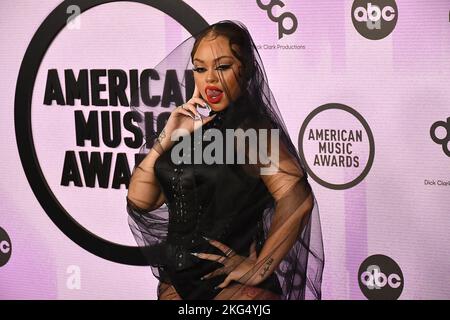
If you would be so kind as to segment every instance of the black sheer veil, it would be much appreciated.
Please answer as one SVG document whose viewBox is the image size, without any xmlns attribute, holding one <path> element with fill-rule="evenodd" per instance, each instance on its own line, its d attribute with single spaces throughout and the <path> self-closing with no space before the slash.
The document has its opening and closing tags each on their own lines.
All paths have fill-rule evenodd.
<svg viewBox="0 0 450 320">
<path fill-rule="evenodd" d="M 256 151 L 261 157 L 252 163 L 248 161 L 241 165 L 244 173 L 252 177 L 263 180 L 273 198 L 263 204 L 262 218 L 254 224 L 259 225 L 263 239 L 262 244 L 257 247 L 258 254 L 262 251 L 262 246 L 273 238 L 271 251 L 261 263 L 260 269 L 271 256 L 275 256 L 283 243 L 287 240 L 291 247 L 284 256 L 274 272 L 282 290 L 281 298 L 286 300 L 321 299 L 321 286 L 324 263 L 324 254 L 318 204 L 308 181 L 308 176 L 301 159 L 289 135 L 268 83 L 261 58 L 247 28 L 241 23 L 233 21 L 220 21 L 241 29 L 249 40 L 248 46 L 235 51 L 245 67 L 237 77 L 242 81 L 242 95 L 235 101 L 231 102 L 223 116 L 223 126 L 228 128 L 277 130 L 278 140 L 271 140 L 272 134 L 269 134 L 266 152 Z M 138 104 L 131 107 L 137 116 L 139 128 L 147 138 L 139 153 L 145 156 L 152 148 L 159 148 L 156 138 L 164 125 L 161 119 L 167 119 L 169 112 L 191 98 L 194 86 L 191 51 L 201 33 L 185 40 L 153 68 L 154 75 L 160 79 L 165 79 L 166 86 L 172 84 L 169 97 L 163 97 L 157 106 L 141 98 Z M 165 204 L 158 208 L 145 209 L 136 205 L 129 193 L 126 199 L 129 225 L 137 243 L 141 248 L 156 278 L 163 282 L 170 283 L 170 278 L 166 272 L 170 259 L 171 246 L 167 242 L 170 211 Z M 132 178 L 142 185 L 140 198 L 146 198 L 146 186 L 153 184 L 158 185 L 151 168 L 142 168 L 136 165 L 133 170 Z M 210 196 L 215 202 L 216 206 L 229 206 L 230 201 L 235 204 L 237 214 L 243 210 L 243 202 L 232 199 L 224 199 L 220 192 L 225 188 L 234 186 L 223 186 L 214 190 Z M 152 114 L 158 132 L 152 133 L 143 120 L 148 112 Z M 245 159 L 249 160 L 254 150 L 250 146 L 244 149 Z M 244 284 L 255 274 L 245 274 L 239 282 Z M 138 88 L 149 93 L 153 88 Z M 159 121 L 155 118 L 160 113 Z M 278 141 L 275 146 L 272 141 Z M 253 272 L 260 272 L 259 268 Z"/>
</svg>

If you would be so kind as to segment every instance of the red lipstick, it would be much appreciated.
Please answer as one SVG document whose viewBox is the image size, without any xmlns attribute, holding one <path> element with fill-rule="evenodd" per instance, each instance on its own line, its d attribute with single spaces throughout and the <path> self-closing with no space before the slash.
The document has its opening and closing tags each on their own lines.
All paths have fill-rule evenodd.
<svg viewBox="0 0 450 320">
<path fill-rule="evenodd" d="M 206 97 L 209 103 L 215 104 L 220 102 L 223 96 L 223 91 L 218 88 L 219 87 L 211 86 L 207 86 L 205 89 L 205 91 Z"/>
</svg>

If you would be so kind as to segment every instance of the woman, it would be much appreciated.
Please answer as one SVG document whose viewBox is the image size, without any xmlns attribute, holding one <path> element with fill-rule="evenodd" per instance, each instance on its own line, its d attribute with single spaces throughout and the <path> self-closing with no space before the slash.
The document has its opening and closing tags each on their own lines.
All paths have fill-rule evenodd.
<svg viewBox="0 0 450 320">
<path fill-rule="evenodd" d="M 191 48 L 189 57 L 194 74 L 195 90 L 191 99 L 174 110 L 153 146 L 144 159 L 133 171 L 127 195 L 127 207 L 131 229 L 159 281 L 158 299 L 320 299 L 322 273 L 324 262 L 321 232 L 317 204 L 295 148 L 288 135 L 269 88 L 260 58 L 249 33 L 243 25 L 228 20 L 213 25 L 178 47 L 156 69 L 175 68 L 177 63 L 186 66 L 185 57 L 186 48 Z M 203 117 L 199 112 L 202 108 L 211 109 L 209 116 Z"/>
</svg>

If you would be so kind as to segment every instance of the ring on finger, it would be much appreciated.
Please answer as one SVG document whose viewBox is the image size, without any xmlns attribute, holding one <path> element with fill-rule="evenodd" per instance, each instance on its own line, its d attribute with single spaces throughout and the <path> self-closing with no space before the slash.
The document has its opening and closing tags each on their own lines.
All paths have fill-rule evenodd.
<svg viewBox="0 0 450 320">
<path fill-rule="evenodd" d="M 230 257 L 230 256 L 233 252 L 233 248 L 232 250 L 231 248 L 225 252 L 225 256 Z"/>
</svg>

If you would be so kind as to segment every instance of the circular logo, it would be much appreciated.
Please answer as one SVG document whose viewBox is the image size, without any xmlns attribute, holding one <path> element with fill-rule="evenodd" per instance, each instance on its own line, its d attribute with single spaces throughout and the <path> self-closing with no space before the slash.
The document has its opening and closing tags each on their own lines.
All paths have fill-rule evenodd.
<svg viewBox="0 0 450 320">
<path fill-rule="evenodd" d="M 359 269 L 358 274 L 358 282 L 361 290 L 366 297 L 370 300 L 394 300 L 398 299 L 402 292 L 404 285 L 404 281 L 403 274 L 398 264 L 394 260 L 387 256 L 379 254 L 373 255 L 364 260 Z"/>
<path fill-rule="evenodd" d="M 11 240 L 10 239 L 8 235 L 4 229 L 0 227 L 0 267 L 4 266 L 9 260 L 11 256 L 12 248 Z"/>
<path fill-rule="evenodd" d="M 355 0 L 351 11 L 353 24 L 357 31 L 364 37 L 371 40 L 379 40 L 388 36 L 394 29 L 396 25 L 398 17 L 398 9 L 395 0 Z"/>
<path fill-rule="evenodd" d="M 375 145 L 372 132 L 367 122 L 357 111 L 343 104 L 333 103 L 318 107 L 307 116 L 301 127 L 298 139 L 298 149 L 308 174 L 318 183 L 330 189 L 341 190 L 350 188 L 361 182 L 367 175 L 370 170 L 374 160 L 375 150 Z M 315 151 L 305 154 L 306 147 Z"/>
<path fill-rule="evenodd" d="M 440 144 L 442 147 L 444 153 L 449 157 L 450 157 L 450 117 L 448 117 L 446 122 L 444 121 L 438 121 L 434 123 L 433 124 L 430 129 L 430 135 L 432 139 L 436 144 Z M 437 131 L 441 131 L 441 136 L 437 135 Z"/>
<path fill-rule="evenodd" d="M 88 1 L 76 0 L 70 2 L 70 7 L 65 1 L 54 9 L 41 25 L 31 40 L 24 57 L 19 72 L 15 95 L 15 127 L 17 144 L 21 162 L 30 185 L 36 197 L 47 214 L 63 233 L 80 246 L 95 255 L 119 263 L 134 265 L 144 265 L 148 264 L 138 247 L 120 245 L 106 240 L 98 236 L 81 226 L 68 212 L 57 199 L 48 184 L 40 166 L 33 140 L 31 113 L 32 97 L 38 69 L 47 50 L 60 31 L 67 25 L 67 9 L 75 7 L 79 14 L 99 5 L 115 2 L 119 2 L 122 0 L 108 0 Z M 129 0 L 129 1 L 148 5 L 170 16 L 192 34 L 196 34 L 209 25 L 194 9 L 181 0 Z"/>
</svg>

